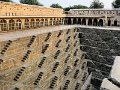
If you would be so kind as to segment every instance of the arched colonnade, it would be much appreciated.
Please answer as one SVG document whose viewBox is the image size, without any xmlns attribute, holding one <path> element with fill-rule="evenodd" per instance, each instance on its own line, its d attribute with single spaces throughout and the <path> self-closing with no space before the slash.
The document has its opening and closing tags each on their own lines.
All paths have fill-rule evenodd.
<svg viewBox="0 0 120 90">
<path fill-rule="evenodd" d="M 66 18 L 66 23 L 69 24 L 73 25 L 74 24 L 84 25 L 97 26 L 105 26 L 106 25 L 105 20 L 104 18 Z M 107 25 L 108 26 L 117 26 L 117 20 L 114 20 L 114 22 L 112 25 L 112 21 L 109 19 L 108 18 Z"/>
<path fill-rule="evenodd" d="M 28 29 L 39 28 L 45 26 L 60 25 L 64 24 L 64 18 L 12 18 L 8 19 L 4 18 L 2 19 L 0 19 L 0 31 L 8 31 L 23 30 Z"/>
</svg>

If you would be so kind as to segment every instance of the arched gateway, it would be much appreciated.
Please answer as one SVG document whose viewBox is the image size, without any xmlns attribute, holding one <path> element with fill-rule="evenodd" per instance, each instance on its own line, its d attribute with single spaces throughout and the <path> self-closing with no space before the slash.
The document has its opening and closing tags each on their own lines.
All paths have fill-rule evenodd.
<svg viewBox="0 0 120 90">
<path fill-rule="evenodd" d="M 103 20 L 101 18 L 99 21 L 99 25 L 98 23 L 99 26 L 103 26 Z"/>
</svg>

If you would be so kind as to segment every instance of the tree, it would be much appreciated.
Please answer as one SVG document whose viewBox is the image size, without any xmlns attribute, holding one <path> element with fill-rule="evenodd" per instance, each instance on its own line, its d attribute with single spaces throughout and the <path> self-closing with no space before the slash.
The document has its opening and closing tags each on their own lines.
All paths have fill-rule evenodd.
<svg viewBox="0 0 120 90">
<path fill-rule="evenodd" d="M 112 4 L 113 7 L 116 8 L 120 8 L 120 0 L 115 0 Z"/>
<path fill-rule="evenodd" d="M 72 5 L 74 6 L 70 6 L 63 9 L 66 11 L 69 11 L 71 9 L 84 9 L 89 8 L 87 6 L 79 5 Z"/>
<path fill-rule="evenodd" d="M 41 3 L 36 0 L 20 0 L 20 3 L 32 5 L 36 5 L 43 6 Z"/>
<path fill-rule="evenodd" d="M 0 0 L 0 1 L 7 2 L 13 2 L 10 0 Z"/>
<path fill-rule="evenodd" d="M 100 8 L 104 8 L 104 4 L 98 0 L 95 0 L 91 3 L 90 8 L 96 8 L 94 9 L 98 8 L 96 9 Z"/>
<path fill-rule="evenodd" d="M 56 8 L 62 8 L 62 6 L 57 3 L 58 4 L 53 4 L 49 7 Z"/>
</svg>

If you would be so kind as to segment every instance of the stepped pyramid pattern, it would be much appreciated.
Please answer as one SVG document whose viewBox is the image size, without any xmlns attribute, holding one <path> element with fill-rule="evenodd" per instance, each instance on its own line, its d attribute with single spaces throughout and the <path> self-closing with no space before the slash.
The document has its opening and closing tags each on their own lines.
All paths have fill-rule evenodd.
<svg viewBox="0 0 120 90">
<path fill-rule="evenodd" d="M 19 90 L 17 89 L 24 90 L 34 90 L 38 88 L 40 90 L 45 90 L 52 89 L 57 90 L 61 89 L 65 90 L 69 89 L 70 90 L 74 90 L 72 89 L 78 90 L 84 83 L 88 76 L 87 67 L 86 68 L 87 63 L 81 58 L 83 58 L 83 54 L 80 50 L 80 45 L 78 35 L 79 37 L 79 32 L 77 32 L 77 28 L 70 28 L 72 29 L 59 30 L 42 34 L 35 35 L 27 37 L 21 38 L 19 38 L 15 40 L 11 40 L 0 42 L 1 49 L 0 47 L 1 54 L 0 57 L 1 62 L 0 63 L 0 90 L 8 90 L 12 89 Z"/>
</svg>

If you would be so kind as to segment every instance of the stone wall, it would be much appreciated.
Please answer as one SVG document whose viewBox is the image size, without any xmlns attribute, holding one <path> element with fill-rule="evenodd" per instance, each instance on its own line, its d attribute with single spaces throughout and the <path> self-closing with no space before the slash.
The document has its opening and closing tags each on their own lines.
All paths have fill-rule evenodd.
<svg viewBox="0 0 120 90">
<path fill-rule="evenodd" d="M 17 31 L 15 32 L 1 33 L 0 38 L 0 90 L 14 90 L 12 89 L 19 90 L 77 90 L 87 88 L 87 90 L 97 90 L 99 89 L 104 78 L 109 78 L 110 73 L 114 62 L 115 57 L 120 55 L 119 51 L 120 47 L 120 39 L 119 32 L 120 34 L 119 28 L 109 28 L 82 26 L 78 26 L 60 25 L 62 26 L 58 26 L 42 28 L 31 30 Z"/>
<path fill-rule="evenodd" d="M 99 90 L 99 86 L 100 87 L 102 82 L 104 78 L 111 78 L 110 75 L 111 70 L 114 63 L 115 57 L 120 55 L 120 37 L 119 33 L 120 33 L 119 29 L 115 28 L 105 28 L 89 27 L 81 27 L 77 30 L 81 33 L 79 33 L 80 43 L 80 47 L 81 51 L 83 51 L 85 55 L 85 59 L 87 60 L 87 65 L 89 74 L 92 73 L 92 75 L 91 84 L 92 84 L 94 89 L 92 89 L 92 90 L 96 89 L 94 90 Z M 117 73 L 116 74 L 117 76 Z"/>
<path fill-rule="evenodd" d="M 99 26 L 93 23 L 97 21 L 98 23 L 100 19 L 101 20 L 102 18 L 103 22 L 103 25 L 106 26 L 120 26 L 120 9 L 119 8 L 117 9 L 72 9 L 69 11 L 65 13 L 67 13 L 67 17 L 71 18 L 71 24 L 76 24 L 84 25 L 88 25 Z M 82 24 L 82 22 L 81 22 L 83 19 L 85 19 L 86 23 L 87 24 Z M 76 23 L 73 22 L 76 18 L 76 21 L 75 20 Z M 77 20 L 77 19 L 81 19 L 81 21 L 79 20 Z M 78 21 L 79 21 L 79 23 L 77 23 Z M 90 21 L 90 25 L 89 23 Z"/>
<path fill-rule="evenodd" d="M 21 4 L 12 3 L 6 2 L 0 2 L 0 16 L 10 16 L 8 17 L 13 16 L 45 16 L 43 17 L 48 16 L 65 16 L 63 13 L 63 9 L 48 8 L 46 7 L 33 5 Z"/>
<path fill-rule="evenodd" d="M 50 90 L 48 89 L 57 90 L 62 90 L 60 89 L 67 90 L 65 89 L 72 90 L 78 90 L 84 83 L 88 76 L 88 74 L 85 60 L 83 60 L 83 55 L 81 51 L 79 46 L 80 46 L 78 35 L 79 35 L 76 28 L 60 29 L 58 27 L 57 31 L 53 31 L 51 32 L 34 35 L 27 36 L 23 38 L 18 38 L 7 41 L 1 41 L 0 44 L 0 53 L 1 51 L 0 58 L 0 86 L 0 90 L 9 90 L 13 89 L 18 90 Z"/>
</svg>

